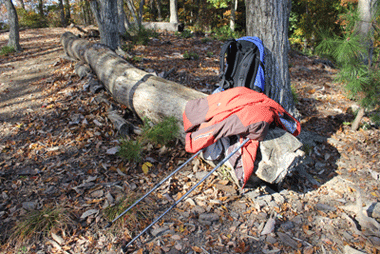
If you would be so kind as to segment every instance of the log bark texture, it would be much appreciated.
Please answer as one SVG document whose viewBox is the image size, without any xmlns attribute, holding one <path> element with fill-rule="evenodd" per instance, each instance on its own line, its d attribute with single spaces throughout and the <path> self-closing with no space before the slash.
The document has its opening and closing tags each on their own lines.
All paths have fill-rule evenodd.
<svg viewBox="0 0 380 254">
<path fill-rule="evenodd" d="M 183 124 L 182 115 L 187 101 L 206 96 L 205 94 L 179 84 L 150 74 L 134 67 L 109 48 L 101 44 L 93 44 L 86 40 L 79 38 L 70 32 L 66 32 L 61 36 L 61 40 L 65 53 L 69 56 L 85 62 L 88 64 L 108 91 L 118 103 L 126 106 L 135 112 L 140 118 L 147 117 L 154 122 L 158 122 L 167 117 L 173 116 L 178 120 L 181 130 L 183 130 Z M 184 132 L 181 137 L 184 138 Z"/>
</svg>

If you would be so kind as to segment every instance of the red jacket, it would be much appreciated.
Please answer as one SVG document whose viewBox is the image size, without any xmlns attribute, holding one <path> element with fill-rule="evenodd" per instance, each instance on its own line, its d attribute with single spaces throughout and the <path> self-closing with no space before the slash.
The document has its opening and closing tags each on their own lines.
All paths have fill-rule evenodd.
<svg viewBox="0 0 380 254">
<path fill-rule="evenodd" d="M 293 121 L 297 125 L 293 135 L 297 136 L 301 131 L 300 123 L 276 102 L 263 94 L 244 87 L 235 87 L 219 93 L 213 94 L 203 98 L 192 100 L 187 102 L 183 116 L 184 128 L 187 133 L 186 138 L 186 151 L 193 153 L 212 144 L 222 137 L 238 135 L 252 139 L 242 148 L 242 156 L 244 172 L 244 179 L 242 179 L 245 184 L 253 172 L 257 149 L 260 141 L 264 139 L 268 131 L 270 124 L 274 121 L 276 125 L 286 129 L 280 120 L 280 116 L 287 115 L 287 119 Z"/>
</svg>

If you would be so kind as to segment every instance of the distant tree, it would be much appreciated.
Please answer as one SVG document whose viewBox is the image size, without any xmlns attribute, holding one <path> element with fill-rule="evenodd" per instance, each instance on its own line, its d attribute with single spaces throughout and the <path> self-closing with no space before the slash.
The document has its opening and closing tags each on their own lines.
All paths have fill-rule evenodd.
<svg viewBox="0 0 380 254">
<path fill-rule="evenodd" d="M 99 28 L 100 38 L 100 42 L 108 46 L 113 50 L 117 49 L 120 45 L 120 40 L 118 22 L 118 14 L 117 1 L 92 0 L 90 3 L 91 8 L 94 15 Z"/>
<path fill-rule="evenodd" d="M 38 12 L 41 18 L 45 17 L 44 16 L 44 12 L 43 8 L 44 10 L 44 5 L 43 0 L 38 0 L 38 7 L 37 5 L 38 9 Z"/>
<path fill-rule="evenodd" d="M 21 51 L 22 49 L 19 43 L 19 29 L 18 18 L 16 10 L 12 2 L 12 0 L 5 0 L 5 4 L 7 9 L 8 15 L 8 20 L 10 28 L 9 33 L 9 38 L 7 46 L 12 47 L 17 51 Z"/>
<path fill-rule="evenodd" d="M 178 14 L 178 1 L 176 0 L 170 0 L 170 23 L 179 23 Z"/>
<path fill-rule="evenodd" d="M 67 23 L 66 22 L 64 10 L 63 0 L 59 0 L 58 6 L 59 6 L 60 17 L 61 21 L 61 26 L 66 27 Z"/>
<path fill-rule="evenodd" d="M 291 5 L 291 1 L 287 0 L 246 0 L 246 23 L 247 35 L 252 36 L 257 36 L 262 40 L 265 47 L 265 92 L 268 96 L 276 101 L 286 109 L 291 115 L 298 117 L 298 111 L 296 110 L 291 90 L 290 75 L 288 67 L 288 55 L 289 47 L 288 36 L 289 18 Z"/>
<path fill-rule="evenodd" d="M 64 3 L 65 20 L 66 25 L 69 24 L 69 23 L 71 19 L 70 8 L 71 10 L 70 6 L 70 2 L 69 0 L 65 0 Z"/>
</svg>

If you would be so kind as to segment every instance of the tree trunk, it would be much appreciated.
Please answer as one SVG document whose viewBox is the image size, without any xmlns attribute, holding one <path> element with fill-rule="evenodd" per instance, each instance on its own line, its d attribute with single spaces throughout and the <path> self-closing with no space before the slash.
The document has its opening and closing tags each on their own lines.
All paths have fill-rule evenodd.
<svg viewBox="0 0 380 254">
<path fill-rule="evenodd" d="M 126 17 L 124 9 L 124 0 L 117 0 L 118 19 L 118 27 L 119 33 L 121 36 L 125 36 L 126 32 L 126 29 L 130 27 L 129 26 L 125 26 L 129 23 L 126 21 Z"/>
<path fill-rule="evenodd" d="M 44 18 L 42 17 L 44 17 L 43 4 L 43 0 L 39 0 L 38 3 L 38 10 L 40 17 Z"/>
<path fill-rule="evenodd" d="M 236 12 L 238 7 L 238 0 L 233 0 L 231 3 L 231 12 L 230 23 L 230 27 L 231 31 L 235 31 Z"/>
<path fill-rule="evenodd" d="M 138 26 L 141 27 L 143 19 L 143 10 L 144 2 L 146 1 L 142 0 L 140 2 L 139 8 L 138 19 L 139 17 L 138 22 Z"/>
<path fill-rule="evenodd" d="M 373 44 L 372 37 L 374 31 L 372 23 L 373 21 L 376 8 L 377 0 L 359 0 L 358 3 L 359 20 L 356 25 L 356 30 L 360 35 L 363 44 L 366 45 L 367 52 L 363 53 L 363 60 L 365 64 L 370 64 L 371 62 L 373 50 Z"/>
<path fill-rule="evenodd" d="M 90 2 L 91 8 L 97 22 L 100 34 L 100 42 L 103 44 L 109 46 L 113 50 L 117 49 L 120 45 L 120 38 L 118 30 L 118 18 L 117 1 L 110 1 L 94 0 Z"/>
<path fill-rule="evenodd" d="M 12 47 L 17 51 L 21 51 L 22 49 L 19 43 L 19 29 L 18 18 L 16 10 L 11 0 L 5 0 L 5 4 L 7 9 L 8 15 L 8 20 L 10 28 L 9 33 L 9 38 L 7 46 Z"/>
<path fill-rule="evenodd" d="M 67 24 L 66 23 L 64 9 L 63 0 L 59 0 L 59 7 L 61 22 L 61 26 L 66 27 Z"/>
<path fill-rule="evenodd" d="M 178 16 L 177 7 L 178 1 L 176 0 L 170 0 L 170 23 L 179 23 Z"/>
<path fill-rule="evenodd" d="M 162 120 L 166 117 L 174 116 L 182 126 L 182 115 L 187 101 L 205 96 L 205 94 L 168 80 L 155 76 L 150 76 L 145 72 L 134 67 L 108 48 L 98 44 L 92 44 L 86 40 L 78 38 L 70 32 L 65 32 L 61 38 L 61 43 L 67 55 L 69 56 L 88 63 L 97 76 L 116 101 L 135 111 L 140 118 L 147 117 L 154 122 L 158 122 Z"/>
<path fill-rule="evenodd" d="M 299 114 L 295 107 L 291 91 L 290 76 L 288 66 L 288 33 L 290 9 L 291 0 L 246 0 L 246 13 L 247 35 L 259 37 L 263 42 L 265 49 L 265 92 L 267 96 L 275 100 L 287 110 L 291 114 L 299 119 Z"/>
<path fill-rule="evenodd" d="M 158 21 L 162 21 L 163 20 L 162 16 L 161 7 L 161 0 L 155 0 L 157 11 L 158 17 Z"/>
<path fill-rule="evenodd" d="M 66 25 L 70 22 L 71 18 L 70 9 L 70 2 L 69 0 L 65 0 L 64 7 L 65 13 L 65 17 Z"/>
<path fill-rule="evenodd" d="M 365 45 L 366 51 L 361 54 L 361 59 L 358 60 L 363 62 L 363 63 L 368 65 L 368 68 L 372 68 L 371 67 L 373 48 L 373 41 L 372 41 L 374 30 L 372 23 L 373 21 L 377 3 L 377 0 L 359 0 L 358 3 L 359 20 L 356 25 L 356 31 L 360 36 L 362 44 Z M 356 131 L 359 127 L 362 119 L 365 113 L 365 108 L 360 107 L 359 111 L 351 127 L 352 131 Z"/>
<path fill-rule="evenodd" d="M 352 124 L 351 128 L 354 132 L 355 131 L 359 128 L 360 124 L 361 121 L 365 113 L 365 109 L 362 107 L 360 107 L 358 112 L 353 123 Z"/>
<path fill-rule="evenodd" d="M 139 18 L 136 16 L 136 12 L 135 8 L 133 4 L 134 3 L 130 1 L 132 0 L 126 0 L 128 9 L 130 13 L 130 14 L 133 18 L 134 20 L 134 24 L 138 27 L 139 27 L 138 22 Z"/>
</svg>

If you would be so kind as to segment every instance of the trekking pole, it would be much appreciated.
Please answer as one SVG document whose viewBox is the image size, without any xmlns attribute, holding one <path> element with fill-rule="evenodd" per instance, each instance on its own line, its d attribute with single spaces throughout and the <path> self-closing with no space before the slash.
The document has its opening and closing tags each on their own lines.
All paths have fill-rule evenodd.
<svg viewBox="0 0 380 254">
<path fill-rule="evenodd" d="M 249 138 L 247 138 L 236 148 L 226 157 L 220 162 L 219 162 L 215 168 L 214 168 L 205 176 L 194 186 L 179 199 L 168 209 L 162 214 L 157 218 L 149 225 L 145 228 L 135 237 L 126 245 L 122 248 L 123 252 L 126 252 L 128 247 L 137 239 L 149 229 L 171 210 L 194 190 L 204 181 L 214 172 L 221 166 L 234 154 L 249 141 Z"/>
<path fill-rule="evenodd" d="M 124 215 L 131 209 L 155 190 L 159 187 L 172 176 L 180 170 L 187 164 L 197 156 L 203 150 L 200 150 L 196 153 L 189 159 L 185 162 L 178 168 L 175 170 L 164 179 L 155 186 L 147 193 L 133 204 L 130 206 L 114 219 L 105 226 L 105 229 L 110 227 L 116 221 Z"/>
</svg>

